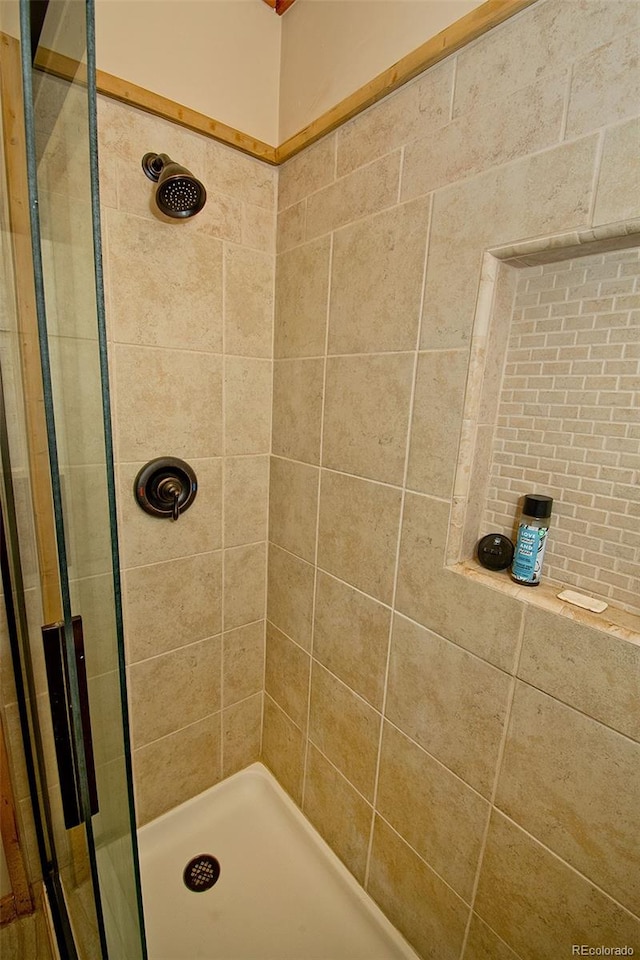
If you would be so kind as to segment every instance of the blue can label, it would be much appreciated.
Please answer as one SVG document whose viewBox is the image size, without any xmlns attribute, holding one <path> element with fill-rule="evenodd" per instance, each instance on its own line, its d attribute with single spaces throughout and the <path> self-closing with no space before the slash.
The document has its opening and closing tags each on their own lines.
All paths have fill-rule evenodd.
<svg viewBox="0 0 640 960">
<path fill-rule="evenodd" d="M 540 582 L 542 567 L 546 545 L 548 528 L 531 526 L 522 522 L 519 526 L 516 548 L 511 572 L 514 579 L 522 583 L 535 584 Z"/>
</svg>

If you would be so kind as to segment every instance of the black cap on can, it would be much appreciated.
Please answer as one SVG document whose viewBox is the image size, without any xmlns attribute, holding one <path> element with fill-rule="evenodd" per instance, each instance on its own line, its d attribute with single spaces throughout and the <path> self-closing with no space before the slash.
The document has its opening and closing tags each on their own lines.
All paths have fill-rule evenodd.
<svg viewBox="0 0 640 960">
<path fill-rule="evenodd" d="M 507 537 L 498 533 L 490 533 L 481 538 L 477 545 L 477 555 L 479 563 L 488 569 L 496 571 L 503 570 L 510 566 L 513 560 L 514 552 L 514 546 L 511 540 Z"/>
<path fill-rule="evenodd" d="M 551 516 L 553 500 L 552 498 L 544 495 L 537 495 L 533 494 L 524 496 L 523 514 L 538 519 L 546 519 Z"/>
</svg>

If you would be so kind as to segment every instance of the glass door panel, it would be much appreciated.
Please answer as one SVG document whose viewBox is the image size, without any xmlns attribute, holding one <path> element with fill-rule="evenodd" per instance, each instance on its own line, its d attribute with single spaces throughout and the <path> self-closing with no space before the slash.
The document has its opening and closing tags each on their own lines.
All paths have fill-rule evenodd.
<svg viewBox="0 0 640 960">
<path fill-rule="evenodd" d="M 27 110 L 27 142 L 40 346 L 41 350 L 64 639 L 69 675 L 67 679 L 77 794 L 87 843 L 89 871 L 79 884 L 73 856 L 64 894 L 79 901 L 76 912 L 91 917 L 94 905 L 102 947 L 113 960 L 145 956 L 132 799 L 121 616 L 100 253 L 93 47 L 93 5 L 82 0 L 50 1 L 31 70 L 31 51 L 23 39 L 29 31 L 29 4 L 22 0 L 23 72 Z M 92 812 L 90 782 L 91 764 L 83 732 L 80 661 L 74 657 L 74 621 L 81 617 L 98 810 Z"/>
</svg>

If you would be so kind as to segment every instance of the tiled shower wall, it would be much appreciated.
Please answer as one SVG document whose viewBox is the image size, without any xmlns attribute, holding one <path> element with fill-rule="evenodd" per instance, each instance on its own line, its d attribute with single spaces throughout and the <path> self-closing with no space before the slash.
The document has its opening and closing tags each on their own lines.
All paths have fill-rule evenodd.
<svg viewBox="0 0 640 960">
<path fill-rule="evenodd" d="M 545 575 L 640 614 L 638 587 L 640 567 L 638 472 L 640 468 L 639 443 L 635 432 L 640 396 L 637 335 L 640 324 L 640 252 L 637 248 L 563 261 L 524 270 L 517 287 L 493 448 L 489 495 L 482 528 L 513 536 L 518 498 L 530 491 L 554 496 L 552 527 L 545 556 Z"/>
<path fill-rule="evenodd" d="M 126 638 L 138 818 L 144 823 L 258 758 L 260 749 L 263 680 L 268 468 L 270 450 L 276 170 L 220 145 L 116 102 L 99 100 L 101 184 L 108 324 Z M 146 461 L 163 455 L 184 458 L 194 467 L 200 484 L 194 504 L 176 523 L 147 516 L 133 501 L 134 477 Z M 141 158 L 148 151 L 165 152 L 192 170 L 208 187 L 207 207 L 193 221 L 168 221 L 151 208 L 155 185 L 142 173 Z"/>
<path fill-rule="evenodd" d="M 590 228 L 602 238 L 606 225 L 639 217 L 637 3 L 541 1 L 289 161 L 280 171 L 263 758 L 335 850 L 424 958 L 432 960 L 553 960 L 572 955 L 572 944 L 640 946 L 640 876 L 634 851 L 640 830 L 639 634 L 606 632 L 594 616 L 562 616 L 444 568 L 474 311 L 485 250 Z M 638 443 L 637 424 L 625 436 Z"/>
<path fill-rule="evenodd" d="M 558 960 L 575 943 L 639 945 L 640 882 L 631 856 L 638 831 L 639 643 L 599 630 L 597 620 L 560 617 L 443 569 L 474 308 L 485 248 L 638 217 L 637 10 L 634 2 L 542 0 L 290 161 L 280 172 L 275 347 L 271 388 L 276 172 L 219 145 L 110 101 L 100 102 L 102 186 L 127 648 L 139 819 L 145 822 L 259 756 L 264 683 L 263 758 L 344 861 L 425 959 Z M 197 501 L 177 524 L 149 519 L 132 501 L 133 478 L 146 459 L 167 454 L 192 461 L 201 480 Z M 192 169 L 208 186 L 208 205 L 192 222 L 164 224 L 150 208 L 151 185 L 139 167 L 147 150 L 165 151 Z M 263 681 L 266 515 L 270 503 L 267 667 Z"/>
</svg>

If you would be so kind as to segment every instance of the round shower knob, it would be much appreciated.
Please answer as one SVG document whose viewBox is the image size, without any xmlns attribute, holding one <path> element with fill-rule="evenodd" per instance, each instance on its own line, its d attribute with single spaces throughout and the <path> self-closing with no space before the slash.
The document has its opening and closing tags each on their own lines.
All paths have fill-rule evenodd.
<svg viewBox="0 0 640 960">
<path fill-rule="evenodd" d="M 139 472 L 135 481 L 134 494 L 139 505 L 146 512 L 154 516 L 168 518 L 175 520 L 192 504 L 197 492 L 197 482 L 194 470 L 185 462 L 177 458 L 163 457 L 149 461 Z"/>
</svg>

